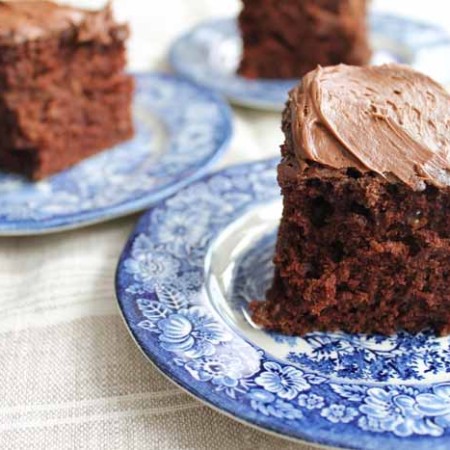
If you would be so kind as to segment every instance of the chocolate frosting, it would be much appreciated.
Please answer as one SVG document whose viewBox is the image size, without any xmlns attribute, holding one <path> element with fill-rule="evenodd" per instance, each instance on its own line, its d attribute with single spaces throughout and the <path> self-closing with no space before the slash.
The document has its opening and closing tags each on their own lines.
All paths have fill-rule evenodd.
<svg viewBox="0 0 450 450">
<path fill-rule="evenodd" d="M 0 44 L 5 45 L 17 44 L 58 35 L 67 31 L 73 34 L 81 42 L 96 40 L 107 45 L 113 40 L 126 40 L 129 31 L 126 26 L 115 24 L 110 4 L 100 11 L 92 11 L 59 5 L 49 1 L 26 1 L 16 0 L 14 1 L 0 1 Z"/>
<path fill-rule="evenodd" d="M 386 178 L 403 182 L 415 190 L 424 190 L 427 183 L 440 187 L 450 187 L 450 95 L 438 84 L 426 76 L 405 66 L 392 64 L 376 67 L 357 67 L 342 65 L 317 69 L 304 77 L 301 85 L 291 93 L 292 128 L 296 154 L 300 162 L 313 161 L 336 169 L 355 168 L 363 172 L 373 171 Z"/>
</svg>

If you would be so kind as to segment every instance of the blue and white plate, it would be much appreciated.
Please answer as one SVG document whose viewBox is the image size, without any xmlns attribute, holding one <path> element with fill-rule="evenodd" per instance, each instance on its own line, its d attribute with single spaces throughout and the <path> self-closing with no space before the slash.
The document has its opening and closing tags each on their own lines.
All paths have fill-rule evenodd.
<svg viewBox="0 0 450 450">
<path fill-rule="evenodd" d="M 325 445 L 358 449 L 409 450 L 448 449 L 450 440 L 450 338 L 435 338 L 427 333 L 416 335 L 401 334 L 391 337 L 356 335 L 337 333 L 312 333 L 302 338 L 294 338 L 268 333 L 253 325 L 248 313 L 248 301 L 263 298 L 273 274 L 272 259 L 281 208 L 279 189 L 275 179 L 275 160 L 233 167 L 198 181 L 156 206 L 142 217 L 125 248 L 118 265 L 116 291 L 124 317 L 138 345 L 156 366 L 179 386 L 211 406 L 241 421 L 289 438 Z"/>
<path fill-rule="evenodd" d="M 170 53 L 170 62 L 175 71 L 189 79 L 220 92 L 236 104 L 259 109 L 280 111 L 284 107 L 288 91 L 297 84 L 299 80 L 249 80 L 236 74 L 242 51 L 242 43 L 235 19 L 219 19 L 200 24 L 175 42 Z M 408 64 L 445 84 L 450 82 L 450 70 L 446 62 L 450 59 L 450 36 L 443 30 L 436 26 L 386 14 L 374 13 L 370 16 L 371 36 L 374 53 L 373 64 L 380 64 L 390 62 L 398 62 Z"/>
<path fill-rule="evenodd" d="M 100 222 L 142 210 L 172 194 L 181 187 L 200 177 L 225 150 L 232 134 L 231 115 L 229 108 L 217 95 L 188 81 L 172 76 L 160 74 L 142 74 L 135 77 L 137 86 L 134 103 L 135 136 L 132 140 L 84 161 L 70 169 L 37 183 L 29 182 L 16 175 L 0 173 L 0 235 L 22 235 L 55 232 Z"/>
</svg>

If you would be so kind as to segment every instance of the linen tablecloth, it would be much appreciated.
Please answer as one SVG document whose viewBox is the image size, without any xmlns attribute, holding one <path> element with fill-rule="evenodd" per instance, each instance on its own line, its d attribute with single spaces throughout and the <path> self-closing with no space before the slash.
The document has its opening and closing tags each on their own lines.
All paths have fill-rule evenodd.
<svg viewBox="0 0 450 450">
<path fill-rule="evenodd" d="M 113 281 L 117 259 L 137 218 L 133 216 L 105 224 L 62 234 L 38 237 L 0 239 L 0 449 L 212 449 L 308 449 L 305 445 L 294 444 L 268 435 L 238 423 L 210 409 L 181 391 L 156 371 L 143 356 L 132 341 L 120 316 L 116 302 Z M 211 16 L 232 15 L 238 10 L 238 2 L 234 0 L 117 0 L 114 4 L 118 15 L 130 21 L 133 28 L 133 36 L 130 45 L 130 67 L 134 70 L 163 69 L 167 46 L 174 37 L 200 20 Z M 256 112 L 237 108 L 235 112 L 235 137 L 220 166 L 246 160 L 254 160 L 276 155 L 282 138 L 279 128 L 279 114 Z M 382 7 L 396 8 L 417 16 L 432 14 L 438 19 L 446 16 L 442 11 L 444 1 L 428 0 L 426 12 L 416 8 L 424 2 L 403 0 L 393 1 L 385 0 Z M 102 2 L 79 1 L 73 3 L 83 6 L 97 6 Z M 441 6 L 441 13 L 433 9 L 433 5 Z"/>
</svg>

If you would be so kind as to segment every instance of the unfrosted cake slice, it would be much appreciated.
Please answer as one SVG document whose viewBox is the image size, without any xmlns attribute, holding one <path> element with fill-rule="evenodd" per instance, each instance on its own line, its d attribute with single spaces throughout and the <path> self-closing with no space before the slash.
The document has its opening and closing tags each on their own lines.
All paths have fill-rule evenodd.
<svg viewBox="0 0 450 450">
<path fill-rule="evenodd" d="M 276 273 L 273 285 L 267 293 L 267 301 L 252 303 L 254 320 L 262 326 L 291 335 L 300 335 L 315 330 L 341 330 L 352 332 L 391 334 L 398 330 L 417 332 L 430 328 L 441 334 L 450 333 L 450 95 L 430 78 L 404 66 L 396 65 L 363 68 L 340 65 L 333 67 L 316 69 L 304 78 L 302 84 L 292 91 L 283 117 L 283 128 L 286 138 L 278 171 L 284 202 L 284 209 L 278 236 L 275 260 Z"/>
<path fill-rule="evenodd" d="M 126 61 L 125 42 L 128 36 L 128 26 L 115 23 L 110 6 L 100 11 L 90 11 L 58 5 L 48 1 L 0 1 L 0 169 L 18 172 L 34 179 L 40 179 L 68 167 L 89 156 L 131 137 L 133 133 L 131 109 L 133 81 L 124 71 Z"/>
<path fill-rule="evenodd" d="M 342 63 L 360 65 L 368 63 L 371 55 L 368 39 L 367 22 L 367 0 L 243 0 L 243 8 L 239 18 L 239 24 L 243 42 L 243 56 L 239 70 L 240 75 L 250 78 L 300 78 L 319 64 L 325 66 Z"/>
</svg>

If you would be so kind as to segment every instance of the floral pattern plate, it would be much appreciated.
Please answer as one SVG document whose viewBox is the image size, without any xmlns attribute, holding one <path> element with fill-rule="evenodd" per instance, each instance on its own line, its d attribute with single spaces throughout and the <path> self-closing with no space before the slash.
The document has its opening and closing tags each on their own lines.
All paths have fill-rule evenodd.
<svg viewBox="0 0 450 450">
<path fill-rule="evenodd" d="M 75 228 L 129 214 L 146 208 L 202 175 L 226 148 L 232 133 L 230 109 L 215 93 L 174 76 L 159 74 L 136 74 L 136 92 L 134 103 L 135 137 L 131 140 L 82 162 L 74 167 L 38 183 L 31 183 L 16 175 L 0 173 L 0 235 L 21 235 L 47 233 Z"/>
<path fill-rule="evenodd" d="M 205 22 L 179 38 L 174 44 L 170 53 L 170 62 L 175 71 L 189 79 L 220 92 L 236 104 L 258 109 L 281 111 L 285 103 L 287 93 L 299 80 L 248 80 L 236 74 L 242 51 L 242 45 L 235 19 L 221 19 Z M 409 64 L 444 84 L 450 82 L 450 73 L 445 62 L 450 58 L 450 37 L 445 31 L 436 26 L 386 14 L 373 13 L 370 17 L 371 38 L 374 51 L 373 64 L 379 64 L 389 62 L 397 62 Z"/>
<path fill-rule="evenodd" d="M 322 445 L 359 449 L 447 449 L 450 438 L 450 338 L 438 338 L 429 333 L 415 335 L 401 334 L 391 337 L 355 335 L 340 333 L 312 333 L 302 338 L 293 338 L 266 332 L 253 325 L 248 313 L 248 301 L 263 298 L 273 274 L 272 259 L 281 209 L 281 201 L 275 177 L 275 159 L 229 168 L 192 184 L 160 203 L 142 217 L 125 248 L 119 262 L 116 279 L 116 292 L 125 320 L 138 345 L 156 366 L 178 385 L 215 408 L 239 420 L 285 437 Z"/>
</svg>

